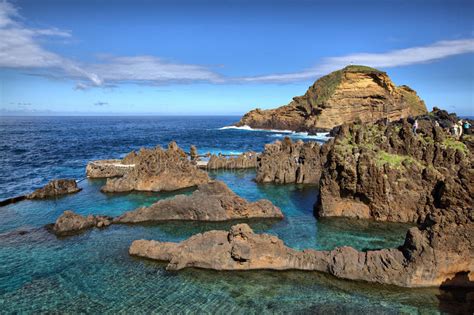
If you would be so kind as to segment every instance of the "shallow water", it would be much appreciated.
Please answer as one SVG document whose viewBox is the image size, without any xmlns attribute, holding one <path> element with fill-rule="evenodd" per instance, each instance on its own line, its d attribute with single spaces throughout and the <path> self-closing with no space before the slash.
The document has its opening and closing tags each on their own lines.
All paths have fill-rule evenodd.
<svg viewBox="0 0 474 315">
<path fill-rule="evenodd" d="M 85 180 L 79 183 L 83 190 L 79 193 L 54 200 L 26 201 L 0 208 L 0 313 L 36 313 L 40 312 L 95 313 L 277 313 L 346 314 L 367 312 L 381 314 L 428 314 L 459 308 L 463 302 L 438 289 L 408 289 L 341 280 L 316 272 L 286 271 L 219 272 L 192 269 L 175 272 L 165 271 L 165 264 L 129 257 L 128 248 L 133 240 L 142 238 L 166 241 L 180 241 L 196 233 L 214 229 L 227 229 L 236 222 L 216 223 L 172 222 L 149 225 L 115 225 L 103 230 L 95 229 L 76 236 L 58 239 L 46 231 L 43 226 L 54 221 L 64 210 L 71 209 L 82 214 L 105 214 L 114 216 L 143 205 L 148 205 L 162 198 L 169 198 L 176 193 L 154 193 L 102 194 L 99 190 L 104 180 Z M 247 220 L 255 231 L 277 235 L 289 246 L 296 248 L 332 249 L 338 246 L 349 245 L 361 250 L 398 246 L 403 242 L 408 225 L 383 223 L 360 220 L 332 219 L 316 220 L 313 214 L 313 205 L 317 195 L 317 188 L 313 186 L 257 184 L 253 181 L 255 171 L 215 171 L 210 176 L 224 181 L 238 194 L 250 200 L 267 198 L 281 208 L 285 215 L 285 220 Z M 125 153 L 128 142 L 119 137 L 116 144 L 102 142 L 102 146 L 79 148 L 80 155 L 69 151 L 77 147 L 68 142 L 53 144 L 42 154 L 43 146 L 27 147 L 19 156 L 26 157 L 23 167 L 15 171 L 21 176 L 2 178 L 3 188 L 12 182 L 28 191 L 32 189 L 26 170 L 37 180 L 46 173 L 48 179 L 59 175 L 84 176 L 84 162 L 91 157 L 104 158 Z M 232 130 L 217 131 L 219 126 L 227 125 L 231 118 L 201 124 L 214 138 L 222 131 L 221 138 L 206 147 L 213 150 L 258 149 L 259 143 L 269 142 L 272 134 L 256 132 L 234 135 L 246 131 Z M 176 133 L 171 136 L 161 134 L 158 138 L 167 143 L 169 137 L 177 137 L 178 143 L 190 141 L 192 132 L 183 127 L 182 134 L 190 136 L 183 142 Z M 80 134 L 80 122 L 71 122 L 71 129 Z M 98 139 L 113 138 L 106 127 L 105 135 L 98 135 Z M 32 163 L 31 156 L 36 156 L 42 166 Z M 2 169 L 14 167 L 2 160 Z M 1 158 L 11 160 L 21 159 L 15 155 Z M 57 157 L 58 152 L 68 152 L 65 157 Z M 178 193 L 192 193 L 191 188 Z M 7 190 L 4 197 L 16 190 Z M 138 135 L 132 127 L 131 135 Z M 201 139 L 203 148 L 207 142 Z"/>
</svg>

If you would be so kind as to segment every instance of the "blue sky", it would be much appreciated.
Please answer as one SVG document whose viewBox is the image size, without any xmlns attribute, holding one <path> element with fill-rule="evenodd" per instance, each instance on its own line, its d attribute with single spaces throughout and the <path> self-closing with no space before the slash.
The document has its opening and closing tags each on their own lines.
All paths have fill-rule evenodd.
<svg viewBox="0 0 474 315">
<path fill-rule="evenodd" d="M 0 114 L 241 114 L 255 107 L 272 108 L 288 103 L 294 96 L 301 95 L 317 78 L 352 62 L 376 67 L 387 72 L 397 85 L 407 84 L 416 90 L 429 107 L 438 106 L 462 115 L 474 115 L 474 30 L 473 23 L 474 1 L 193 1 L 130 1 L 20 0 L 0 1 Z"/>
</svg>

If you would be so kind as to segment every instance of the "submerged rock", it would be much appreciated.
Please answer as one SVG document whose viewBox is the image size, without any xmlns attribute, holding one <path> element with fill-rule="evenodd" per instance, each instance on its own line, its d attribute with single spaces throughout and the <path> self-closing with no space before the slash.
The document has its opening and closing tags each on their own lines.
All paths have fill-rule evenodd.
<svg viewBox="0 0 474 315">
<path fill-rule="evenodd" d="M 296 142 L 292 142 L 290 138 L 286 137 L 283 141 L 277 141 L 271 144 L 265 145 L 264 151 L 257 160 L 257 167 L 256 182 L 272 182 L 281 184 L 292 183 L 298 183 L 315 184 L 319 183 L 321 172 L 321 166 L 324 162 L 324 154 L 320 153 L 321 147 L 317 142 L 304 142 L 300 140 Z"/>
<path fill-rule="evenodd" d="M 57 219 L 52 229 L 53 233 L 59 236 L 73 235 L 90 228 L 96 227 L 100 228 L 109 226 L 112 222 L 112 217 L 104 216 L 95 216 L 91 215 L 87 216 L 82 216 L 73 212 L 74 211 L 67 210 Z"/>
<path fill-rule="evenodd" d="M 292 102 L 276 109 L 266 110 L 256 109 L 246 113 L 236 125 L 241 126 L 247 125 L 253 128 L 274 129 L 300 131 L 315 133 L 319 131 L 327 131 L 338 125 L 355 121 L 372 122 L 385 118 L 389 120 L 398 120 L 405 117 L 420 115 L 427 112 L 425 104 L 417 95 L 415 91 L 406 86 L 395 86 L 386 73 L 369 67 L 352 65 L 319 78 L 307 91 L 303 96 L 293 98 Z"/>
<path fill-rule="evenodd" d="M 168 146 L 167 150 L 157 147 L 153 149 L 142 149 L 137 153 L 130 154 L 123 160 L 129 163 L 133 161 L 135 167 L 121 178 L 108 178 L 106 184 L 101 190 L 104 192 L 126 192 L 135 190 L 138 191 L 171 191 L 198 185 L 210 181 L 207 173 L 199 169 L 188 160 L 185 152 L 178 147 L 175 142 L 171 142 Z"/>
<path fill-rule="evenodd" d="M 257 158 L 258 154 L 255 152 L 246 152 L 240 155 L 228 157 L 222 155 L 218 155 L 212 154 L 208 162 L 205 166 L 205 168 L 210 170 L 223 169 L 238 169 L 255 168 L 257 165 Z"/>
<path fill-rule="evenodd" d="M 175 220 L 219 221 L 236 219 L 259 218 L 284 218 L 280 209 L 267 200 L 260 200 L 256 202 L 250 202 L 238 196 L 221 181 L 213 181 L 208 183 L 199 185 L 197 190 L 190 195 L 179 195 L 172 198 L 161 200 L 148 207 L 143 207 L 126 213 L 116 219 L 115 222 L 124 223 L 133 223 L 154 221 Z"/>
<path fill-rule="evenodd" d="M 51 181 L 43 187 L 34 191 L 32 194 L 27 195 L 27 199 L 40 199 L 56 197 L 62 195 L 76 193 L 82 190 L 77 186 L 77 182 L 73 179 L 56 179 Z"/>
<path fill-rule="evenodd" d="M 219 270 L 250 270 L 257 269 L 322 271 L 344 279 L 358 280 L 409 287 L 440 286 L 461 274 L 468 274 L 467 280 L 456 285 L 463 286 L 474 286 L 473 277 L 474 269 L 472 257 L 473 222 L 471 220 L 458 227 L 450 226 L 444 229 L 430 228 L 423 230 L 414 227 L 407 234 L 405 244 L 399 248 L 386 249 L 360 252 L 351 247 L 342 247 L 329 251 L 306 250 L 298 251 L 285 246 L 283 242 L 275 236 L 264 234 L 255 234 L 247 224 L 234 225 L 229 231 L 211 231 L 195 235 L 179 243 L 174 243 L 145 240 L 135 240 L 129 248 L 130 255 L 169 262 L 166 268 L 170 270 L 178 270 L 189 267 Z M 443 234 L 437 233 L 444 230 Z"/>
</svg>

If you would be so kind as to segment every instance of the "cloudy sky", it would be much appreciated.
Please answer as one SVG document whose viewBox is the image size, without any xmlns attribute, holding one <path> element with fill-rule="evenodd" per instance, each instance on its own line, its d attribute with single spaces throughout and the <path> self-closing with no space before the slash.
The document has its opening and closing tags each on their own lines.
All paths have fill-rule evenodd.
<svg viewBox="0 0 474 315">
<path fill-rule="evenodd" d="M 224 1 L 150 1 L 0 0 L 0 114 L 241 114 L 254 107 L 271 108 L 288 103 L 293 96 L 300 95 L 320 76 L 352 63 L 368 65 L 387 71 L 396 84 L 406 84 L 414 88 L 430 107 L 439 106 L 463 115 L 474 115 L 474 27 L 473 23 L 474 1 L 289 1 Z"/>
</svg>

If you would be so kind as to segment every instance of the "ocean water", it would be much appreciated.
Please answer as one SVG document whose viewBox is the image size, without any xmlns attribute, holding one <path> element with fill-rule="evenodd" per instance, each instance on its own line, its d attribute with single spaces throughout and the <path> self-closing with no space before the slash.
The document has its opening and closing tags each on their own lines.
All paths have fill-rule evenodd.
<svg viewBox="0 0 474 315">
<path fill-rule="evenodd" d="M 44 225 L 53 222 L 64 210 L 71 209 L 82 214 L 97 214 L 116 215 L 176 194 L 172 193 L 101 194 L 99 190 L 104 180 L 85 180 L 80 182 L 82 192 L 53 200 L 26 201 L 0 208 L 0 313 L 186 313 L 235 314 L 278 313 L 342 314 L 363 313 L 390 314 L 427 314 L 451 311 L 463 307 L 463 298 L 435 288 L 409 289 L 342 280 L 317 272 L 285 271 L 220 272 L 192 269 L 172 273 L 165 270 L 166 264 L 133 258 L 128 255 L 128 247 L 134 239 L 155 239 L 165 241 L 180 241 L 196 233 L 214 229 L 227 229 L 236 222 L 218 223 L 172 222 L 149 225 L 117 225 L 101 230 L 95 229 L 72 237 L 58 238 L 45 231 Z M 131 150 L 144 146 L 165 145 L 173 139 L 186 149 L 194 143 L 201 152 L 241 152 L 249 150 L 262 151 L 263 145 L 289 133 L 222 128 L 236 121 L 237 117 L 1 117 L 0 122 L 0 199 L 28 192 L 57 177 L 83 178 L 87 161 L 94 159 L 121 157 Z M 255 174 L 253 170 L 240 171 L 213 171 L 211 176 L 227 183 L 236 193 L 252 201 L 267 198 L 281 208 L 285 215 L 285 220 L 257 220 L 247 221 L 255 231 L 277 235 L 289 246 L 296 248 L 332 249 L 338 246 L 349 245 L 361 250 L 397 246 L 403 242 L 408 225 L 341 219 L 316 220 L 312 208 L 319 192 L 315 186 L 258 184 L 253 181 Z M 288 134 L 298 139 L 315 140 L 302 134 Z M 191 193 L 191 188 L 178 193 Z M 315 139 L 324 140 L 323 134 Z"/>
</svg>

